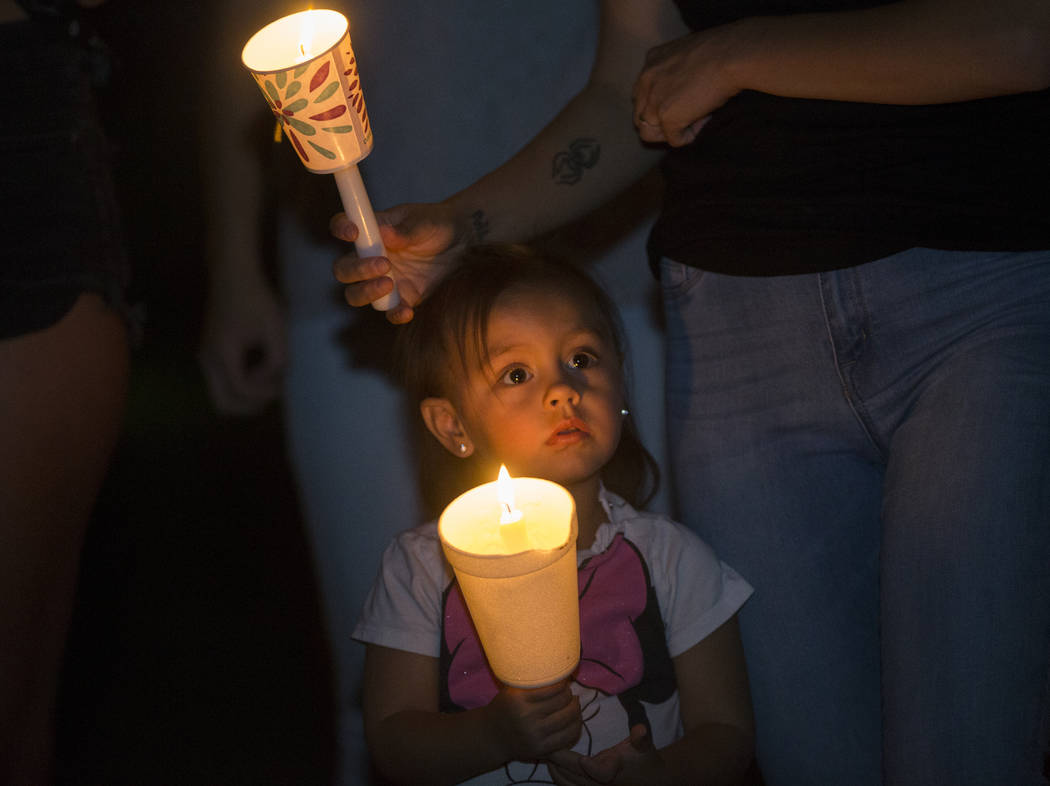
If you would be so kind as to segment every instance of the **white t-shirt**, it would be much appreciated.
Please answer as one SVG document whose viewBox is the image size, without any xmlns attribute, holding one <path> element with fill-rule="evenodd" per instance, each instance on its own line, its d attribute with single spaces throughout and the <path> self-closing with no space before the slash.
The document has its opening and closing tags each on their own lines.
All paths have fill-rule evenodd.
<svg viewBox="0 0 1050 786">
<path fill-rule="evenodd" d="M 574 675 L 572 689 L 581 699 L 585 730 L 574 750 L 590 756 L 623 740 L 634 723 L 648 723 L 655 747 L 663 748 L 682 734 L 672 658 L 688 650 L 732 617 L 752 593 L 752 587 L 690 530 L 662 516 L 637 512 L 622 499 L 603 489 L 600 497 L 609 521 L 600 526 L 591 548 L 578 552 L 581 630 L 581 664 Z M 443 555 L 435 522 L 401 533 L 384 553 L 381 568 L 352 637 L 357 640 L 440 659 L 440 711 L 451 712 L 487 705 L 499 687 L 488 666 L 453 574 Z M 544 764 L 512 762 L 501 769 L 470 780 L 469 784 L 497 785 L 552 782 Z"/>
</svg>

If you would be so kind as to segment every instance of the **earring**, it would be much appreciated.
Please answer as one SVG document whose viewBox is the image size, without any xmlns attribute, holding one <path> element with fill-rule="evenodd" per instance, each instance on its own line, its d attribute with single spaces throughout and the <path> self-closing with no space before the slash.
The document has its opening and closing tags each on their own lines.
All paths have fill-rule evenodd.
<svg viewBox="0 0 1050 786">
<path fill-rule="evenodd" d="M 625 417 L 630 414 L 628 409 L 625 407 L 620 410 L 620 412 L 621 416 Z"/>
<path fill-rule="evenodd" d="M 466 454 L 467 450 L 467 446 L 466 444 L 461 442 L 459 445 L 458 449 L 460 454 L 462 455 Z"/>
</svg>

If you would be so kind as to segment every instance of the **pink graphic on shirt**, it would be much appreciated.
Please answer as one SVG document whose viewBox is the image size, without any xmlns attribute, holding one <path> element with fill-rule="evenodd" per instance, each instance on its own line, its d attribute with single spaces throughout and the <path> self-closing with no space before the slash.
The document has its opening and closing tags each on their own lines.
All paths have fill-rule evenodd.
<svg viewBox="0 0 1050 786">
<path fill-rule="evenodd" d="M 451 663 L 447 677 L 449 696 L 454 704 L 466 710 L 487 705 L 495 696 L 498 691 L 498 684 L 488 665 L 478 637 L 458 584 L 454 583 L 447 594 L 444 612 L 444 629 L 445 643 L 452 656 Z"/>
<path fill-rule="evenodd" d="M 579 572 L 582 661 L 574 677 L 577 682 L 610 695 L 618 695 L 640 683 L 644 672 L 645 657 L 634 623 L 645 611 L 648 596 L 647 571 L 637 550 L 619 533 L 605 552 L 587 560 Z M 444 634 L 451 661 L 447 677 L 449 697 L 453 704 L 466 709 L 487 705 L 498 692 L 498 683 L 490 670 L 458 585 L 454 584 L 447 594 L 444 612 Z"/>
</svg>

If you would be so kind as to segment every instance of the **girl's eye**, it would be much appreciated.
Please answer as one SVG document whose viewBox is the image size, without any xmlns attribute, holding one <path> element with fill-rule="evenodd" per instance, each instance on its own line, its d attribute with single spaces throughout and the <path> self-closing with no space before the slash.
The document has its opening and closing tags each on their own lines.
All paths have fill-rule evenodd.
<svg viewBox="0 0 1050 786">
<path fill-rule="evenodd" d="M 505 384 L 514 385 L 519 385 L 525 383 L 531 376 L 525 368 L 520 367 L 516 367 L 509 370 L 503 375 L 502 380 Z"/>
<path fill-rule="evenodd" d="M 581 352 L 577 352 L 571 356 L 568 363 L 569 367 L 574 369 L 581 370 L 589 368 L 593 366 L 597 363 L 597 358 L 589 353 Z"/>
</svg>

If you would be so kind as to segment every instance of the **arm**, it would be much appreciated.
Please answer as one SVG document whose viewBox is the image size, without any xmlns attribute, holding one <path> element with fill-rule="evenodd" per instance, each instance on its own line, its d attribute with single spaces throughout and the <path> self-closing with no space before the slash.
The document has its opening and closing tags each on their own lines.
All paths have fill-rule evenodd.
<svg viewBox="0 0 1050 786">
<path fill-rule="evenodd" d="M 211 68 L 202 131 L 202 164 L 205 175 L 206 257 L 208 268 L 208 288 L 199 357 L 213 403 L 220 412 L 252 415 L 279 395 L 286 356 L 284 311 L 277 294 L 264 271 L 261 232 L 263 180 L 261 155 L 252 135 L 265 126 L 258 121 L 269 112 L 252 79 L 240 62 L 240 48 L 258 28 L 280 16 L 279 3 L 257 3 L 246 0 L 225 0 L 215 6 L 217 37 L 210 48 L 216 59 Z"/>
<path fill-rule="evenodd" d="M 594 68 L 586 85 L 529 144 L 502 166 L 438 205 L 403 205 L 377 215 L 389 259 L 359 259 L 351 254 L 335 263 L 335 276 L 348 286 L 346 296 L 351 305 L 364 306 L 389 291 L 391 284 L 384 274 L 393 271 L 406 304 L 386 314 L 393 323 L 411 320 L 411 308 L 454 261 L 456 253 L 472 241 L 525 241 L 588 213 L 641 177 L 659 161 L 661 151 L 644 146 L 631 125 L 631 89 L 649 48 L 687 32 L 671 0 L 604 0 Z M 334 234 L 352 242 L 357 230 L 339 215 L 331 224 Z"/>
<path fill-rule="evenodd" d="M 674 659 L 685 736 L 660 752 L 677 783 L 695 783 L 698 779 L 705 784 L 729 784 L 738 782 L 750 766 L 754 753 L 754 725 L 744 652 L 735 615 L 716 631 Z"/>
<path fill-rule="evenodd" d="M 556 766 L 557 782 L 574 786 L 654 784 L 667 785 L 701 783 L 714 786 L 740 783 L 750 769 L 754 753 L 754 728 L 744 656 L 735 615 L 708 637 L 673 659 L 685 734 L 673 743 L 657 751 L 644 736 L 644 727 L 636 725 L 628 739 L 592 757 L 582 757 L 570 751 L 559 752 L 551 759 Z"/>
<path fill-rule="evenodd" d="M 897 104 L 939 104 L 1042 89 L 1050 85 L 1050 2 L 1026 0 L 905 0 L 864 10 L 752 18 L 688 35 L 653 51 L 635 89 L 635 119 L 643 140 L 681 145 L 692 141 L 698 130 L 695 124 L 739 91 L 749 89 L 786 97 Z"/>
<path fill-rule="evenodd" d="M 436 658 L 368 644 L 364 681 L 364 721 L 369 748 L 379 772 L 397 784 L 453 784 L 498 768 L 510 760 L 534 760 L 575 743 L 582 727 L 579 702 L 564 683 L 530 691 L 505 687 L 488 706 L 448 715 L 438 712 L 438 664 Z"/>
<path fill-rule="evenodd" d="M 631 124 L 631 89 L 649 49 L 687 31 L 672 3 L 661 0 L 607 0 L 602 5 L 598 44 L 592 73 L 586 85 L 528 145 L 506 163 L 448 200 L 460 220 L 483 211 L 486 225 L 479 239 L 516 242 L 534 237 L 585 215 L 636 181 L 657 163 L 662 152 L 642 145 Z M 575 172 L 558 170 L 557 164 L 575 140 L 593 140 L 599 151 L 597 160 Z"/>
</svg>

